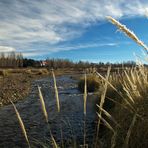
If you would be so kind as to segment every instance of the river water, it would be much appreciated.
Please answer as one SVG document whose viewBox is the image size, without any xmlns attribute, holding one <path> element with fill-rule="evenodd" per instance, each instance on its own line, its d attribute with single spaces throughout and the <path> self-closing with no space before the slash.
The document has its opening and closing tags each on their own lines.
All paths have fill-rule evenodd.
<svg viewBox="0 0 148 148">
<path fill-rule="evenodd" d="M 49 129 L 45 121 L 42 111 L 39 99 L 37 86 L 40 86 L 45 102 L 48 114 L 51 131 L 57 143 L 60 145 L 63 143 L 64 147 L 70 147 L 70 145 L 75 144 L 79 145 L 83 144 L 83 137 L 84 133 L 83 130 L 84 125 L 83 104 L 83 94 L 80 93 L 77 88 L 77 80 L 74 79 L 69 75 L 65 76 L 60 76 L 56 78 L 60 101 L 60 105 L 61 109 L 60 113 L 57 112 L 56 101 L 54 93 L 54 89 L 53 82 L 52 78 L 44 78 L 36 80 L 32 83 L 32 88 L 27 98 L 15 104 L 21 116 L 27 131 L 28 136 L 31 143 L 37 147 L 41 147 L 39 143 L 43 142 L 44 144 L 51 145 L 47 143 L 49 143 L 50 137 L 49 133 Z M 12 105 L 10 105 L 0 108 L 0 148 L 23 148 L 27 147 L 27 145 L 19 125 L 19 123 L 13 108 Z M 88 94 L 87 104 L 86 127 L 86 143 L 91 147 L 92 142 L 95 131 L 95 125 L 96 117 L 95 108 L 96 96 L 92 94 Z"/>
</svg>

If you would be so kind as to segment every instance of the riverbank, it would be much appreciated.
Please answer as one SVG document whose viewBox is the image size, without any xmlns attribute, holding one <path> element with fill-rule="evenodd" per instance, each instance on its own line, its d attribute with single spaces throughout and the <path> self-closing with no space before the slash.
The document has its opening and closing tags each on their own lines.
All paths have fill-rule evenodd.
<svg viewBox="0 0 148 148">
<path fill-rule="evenodd" d="M 2 69 L 4 70 L 0 70 L 2 75 L 0 75 L 0 105 L 1 107 L 6 105 L 10 104 L 10 100 L 14 102 L 15 103 L 19 100 L 21 100 L 25 98 L 29 93 L 31 88 L 32 81 L 33 81 L 40 78 L 45 77 L 48 75 L 48 71 L 45 69 L 35 69 L 37 70 L 31 69 Z"/>
</svg>

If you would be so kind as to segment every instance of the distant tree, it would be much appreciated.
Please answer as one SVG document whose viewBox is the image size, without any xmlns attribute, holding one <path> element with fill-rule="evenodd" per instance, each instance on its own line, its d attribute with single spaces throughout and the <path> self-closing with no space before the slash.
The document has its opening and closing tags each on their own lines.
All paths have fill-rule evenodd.
<svg viewBox="0 0 148 148">
<path fill-rule="evenodd" d="M 9 52 L 11 53 L 0 53 L 0 67 L 14 67 L 12 68 L 18 67 L 22 67 L 23 65 L 23 57 L 21 53 Z"/>
</svg>

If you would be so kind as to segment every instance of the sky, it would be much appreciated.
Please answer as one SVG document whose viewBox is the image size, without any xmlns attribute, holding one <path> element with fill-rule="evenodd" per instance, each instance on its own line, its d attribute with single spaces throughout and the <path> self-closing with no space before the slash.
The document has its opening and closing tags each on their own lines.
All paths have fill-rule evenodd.
<svg viewBox="0 0 148 148">
<path fill-rule="evenodd" d="M 107 21 L 106 16 L 111 16 L 124 24 L 136 34 L 144 43 L 148 45 L 148 0 L 0 0 L 0 52 L 21 52 L 25 57 L 39 60 L 49 58 L 64 58 L 76 61 L 83 60 L 81 61 L 100 62 L 120 62 L 132 60 L 135 60 L 137 56 L 143 56 L 143 52 L 142 47 L 139 46 L 122 33 L 117 30 L 117 28 Z"/>
</svg>

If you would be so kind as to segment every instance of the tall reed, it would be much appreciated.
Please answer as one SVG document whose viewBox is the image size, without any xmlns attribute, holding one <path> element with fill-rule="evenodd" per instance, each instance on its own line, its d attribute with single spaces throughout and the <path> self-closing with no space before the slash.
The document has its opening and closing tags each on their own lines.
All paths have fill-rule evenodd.
<svg viewBox="0 0 148 148">
<path fill-rule="evenodd" d="M 53 70 L 52 69 L 52 74 L 54 82 L 54 87 L 56 100 L 58 112 L 60 112 L 60 104 L 58 91 L 56 81 L 55 74 Z"/>
<path fill-rule="evenodd" d="M 142 42 L 135 34 L 134 32 L 129 29 L 124 25 L 122 24 L 118 21 L 110 16 L 107 16 L 107 18 L 112 24 L 116 25 L 119 29 L 120 30 L 126 34 L 126 35 L 132 39 L 138 44 L 144 48 L 147 54 L 148 54 L 148 49 L 147 45 Z"/>
<path fill-rule="evenodd" d="M 28 137 L 25 126 L 24 125 L 23 121 L 15 105 L 12 101 L 10 101 L 13 106 L 14 109 L 17 117 L 22 130 L 24 136 L 29 148 L 31 148 L 31 147 Z"/>
<path fill-rule="evenodd" d="M 39 96 L 42 109 L 45 119 L 46 120 L 49 131 L 51 138 L 53 147 L 56 148 L 58 148 L 58 145 L 55 140 L 52 134 L 50 126 L 48 122 L 49 121 L 48 116 L 48 115 L 45 104 L 44 99 L 40 88 L 38 85 Z"/>
<path fill-rule="evenodd" d="M 86 109 L 87 105 L 86 107 L 87 101 L 87 76 L 85 72 L 84 81 L 85 81 L 84 84 L 84 97 L 83 95 L 84 99 L 84 139 L 83 144 L 85 148 L 86 145 Z"/>
<path fill-rule="evenodd" d="M 48 123 L 48 116 L 45 104 L 41 90 L 42 89 L 38 86 L 39 95 L 40 101 L 42 108 L 43 113 L 45 117 L 46 122 Z"/>
<path fill-rule="evenodd" d="M 127 135 L 125 139 L 124 146 L 122 147 L 127 148 L 129 147 L 129 141 L 132 130 L 136 121 L 136 116 L 137 118 L 136 113 L 133 117 L 131 124 L 128 130 Z"/>
<path fill-rule="evenodd" d="M 107 80 L 103 83 L 105 83 L 103 89 L 103 93 L 102 91 L 101 97 L 100 106 L 99 104 L 100 108 L 104 108 L 103 107 L 105 100 L 105 98 L 107 90 L 108 83 L 107 83 L 109 78 L 111 67 L 111 65 L 108 69 L 106 79 Z M 98 120 L 96 133 L 95 144 L 95 148 L 97 148 L 98 140 L 99 131 L 101 119 L 102 119 L 102 111 L 101 109 L 98 115 L 99 119 Z"/>
</svg>

